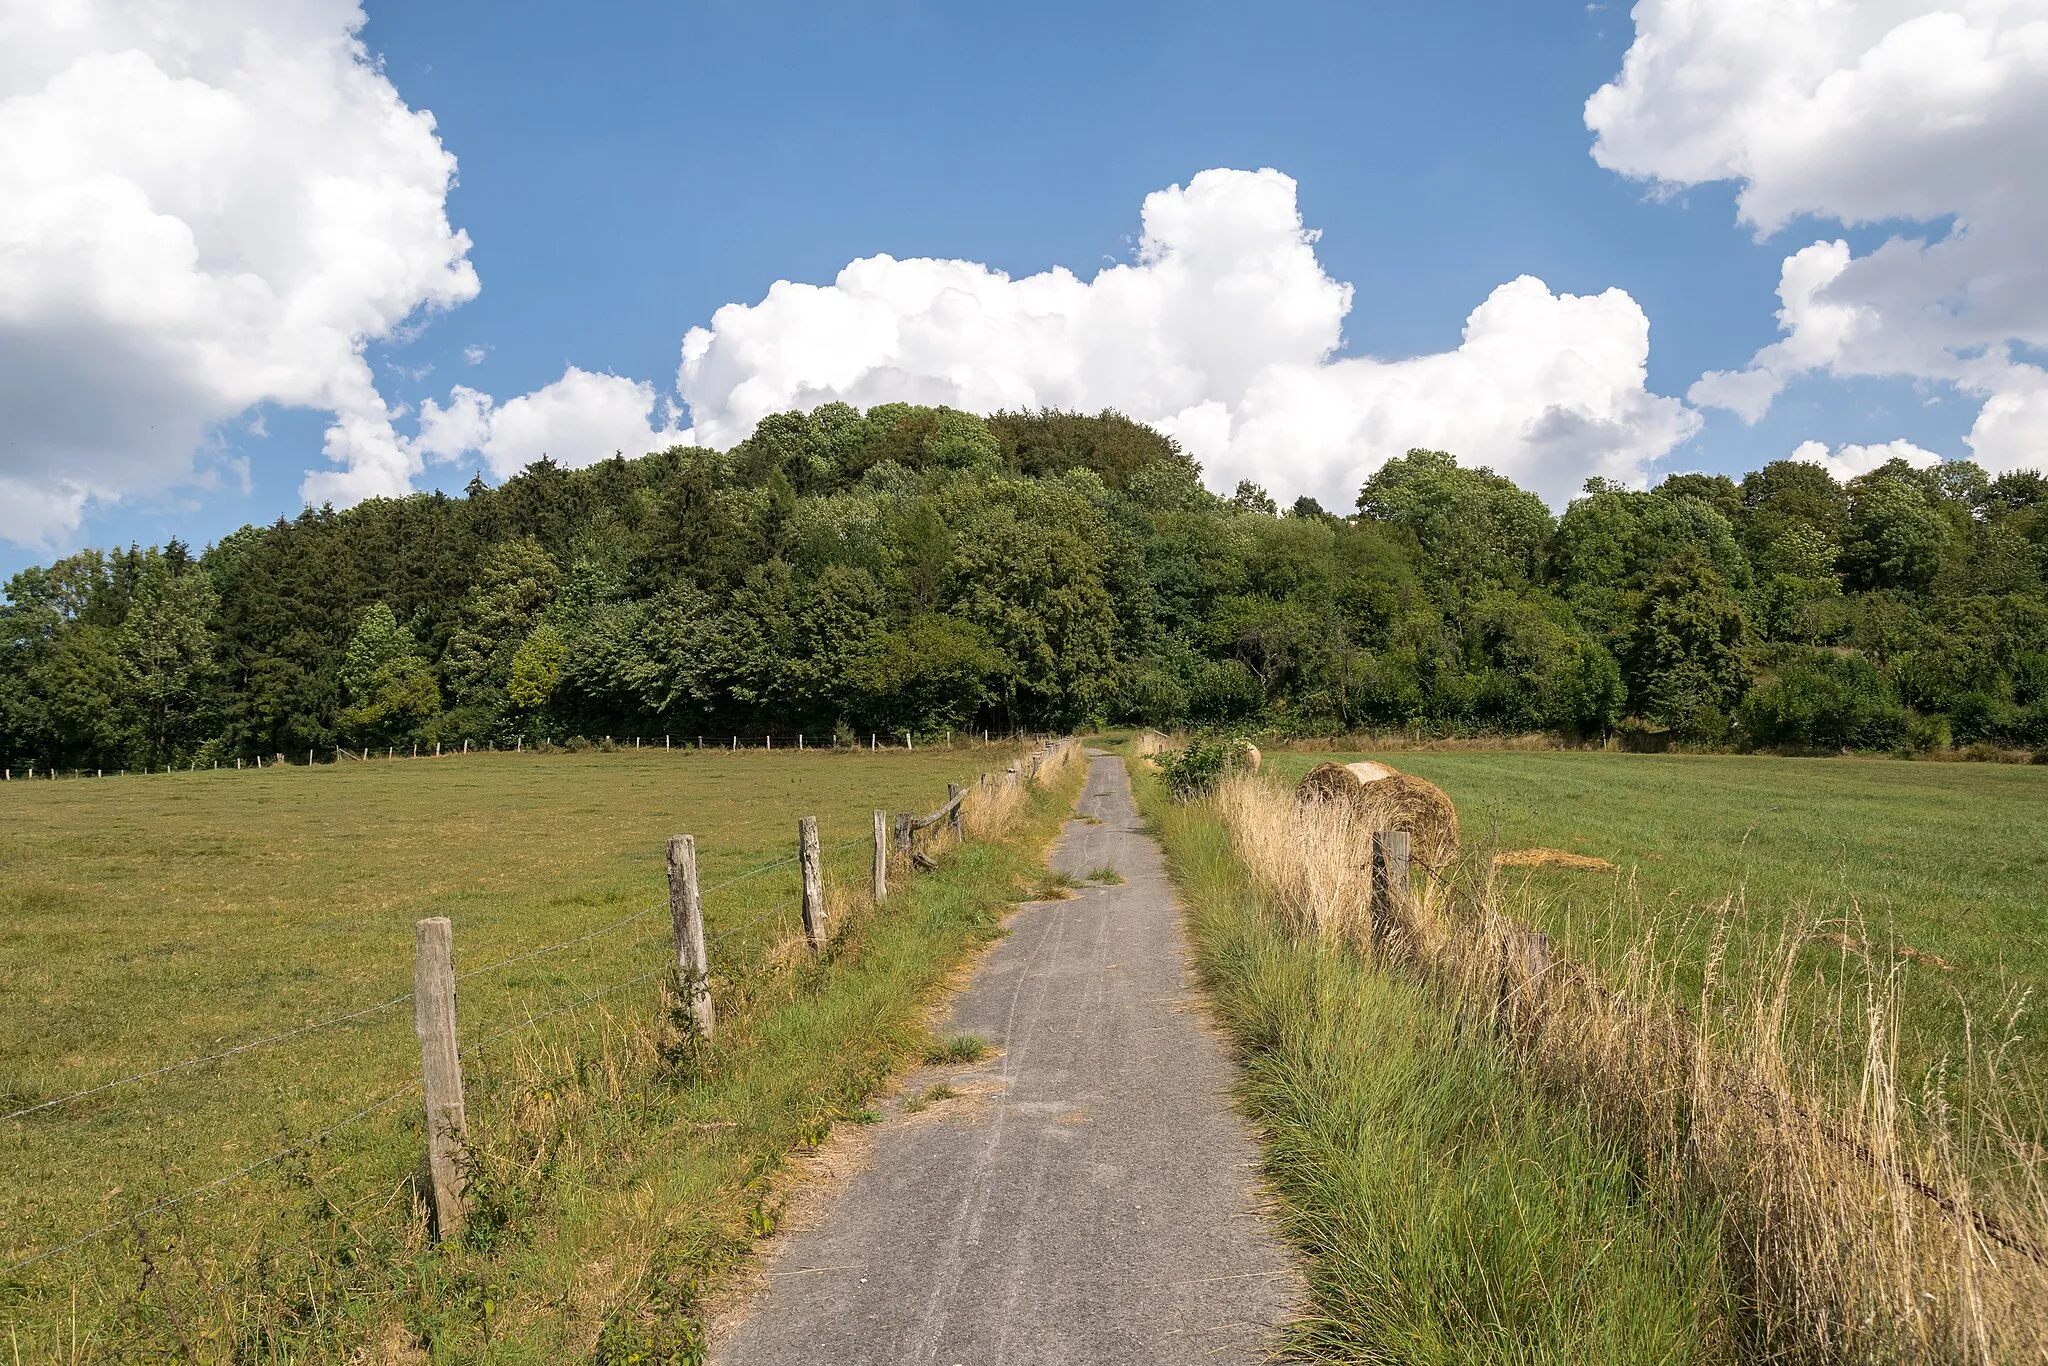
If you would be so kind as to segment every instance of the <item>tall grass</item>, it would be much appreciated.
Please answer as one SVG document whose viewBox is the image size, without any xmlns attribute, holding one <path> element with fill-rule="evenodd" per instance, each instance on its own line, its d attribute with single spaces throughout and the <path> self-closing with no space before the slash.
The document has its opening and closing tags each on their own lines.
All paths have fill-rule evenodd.
<svg viewBox="0 0 2048 1366">
<path fill-rule="evenodd" d="M 1913 1095 L 1898 1080 L 1899 962 L 1872 951 L 1852 987 L 1821 987 L 1798 970 L 1799 952 L 1819 926 L 1790 929 L 1761 964 L 1735 969 L 1727 935 L 1712 936 L 1699 993 L 1681 1002 L 1673 944 L 1687 935 L 1618 891 L 1609 933 L 1618 940 L 1601 973 L 1563 961 L 1525 929 L 1483 850 L 1400 901 L 1394 921 L 1374 942 L 1365 874 L 1371 834 L 1339 803 L 1302 809 L 1279 784 L 1239 775 L 1213 798 L 1239 859 L 1300 936 L 1336 946 L 1428 991 L 1525 1075 L 1598 1117 L 1602 1131 L 1627 1142 L 1649 1186 L 1714 1200 L 1724 1213 L 1724 1273 L 1743 1301 L 1742 1344 L 1751 1352 L 1821 1360 L 2038 1361 L 2048 1352 L 2048 1164 L 2018 1109 L 2032 1099 L 2004 1068 L 2023 1001 Z M 1854 990 L 1858 1029 L 1839 1029 L 1840 1009 L 1811 1009 L 1802 992 Z"/>
<path fill-rule="evenodd" d="M 1630 1146 L 1605 1133 L 1589 1105 L 1530 1086 L 1513 1059 L 1473 1043 L 1463 1020 L 1427 987 L 1351 950 L 1340 934 L 1303 933 L 1299 879 L 1285 893 L 1250 874 L 1210 803 L 1173 804 L 1158 777 L 1139 775 L 1139 788 L 1188 909 L 1197 965 L 1223 1021 L 1241 1045 L 1245 1107 L 1265 1137 L 1265 1167 L 1285 1233 L 1301 1250 L 1313 1300 L 1290 1331 L 1288 1359 L 1440 1366 L 1456 1363 L 1718 1363 L 1734 1360 L 1714 1207 L 1649 1188 Z"/>
<path fill-rule="evenodd" d="M 1077 780 L 1077 771 L 1086 770 L 1087 758 L 1078 741 L 1058 740 L 1040 746 L 1018 759 L 1014 781 L 1007 772 L 988 774 L 986 786 L 977 785 L 969 788 L 962 812 L 964 828 L 969 839 L 991 838 L 1008 829 L 1031 804 L 1037 790 L 1063 790 Z M 933 835 L 943 837 L 944 825 L 934 828 Z"/>
</svg>

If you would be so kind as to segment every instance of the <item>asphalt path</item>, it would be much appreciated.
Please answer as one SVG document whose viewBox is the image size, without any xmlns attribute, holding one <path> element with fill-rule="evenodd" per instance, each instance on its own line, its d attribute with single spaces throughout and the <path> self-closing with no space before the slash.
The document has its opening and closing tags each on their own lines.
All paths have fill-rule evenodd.
<svg viewBox="0 0 2048 1366">
<path fill-rule="evenodd" d="M 1052 853 L 1052 867 L 1079 879 L 1113 867 L 1121 884 L 1092 883 L 1069 899 L 1022 906 L 953 1008 L 945 1029 L 989 1038 L 997 1049 L 980 1064 L 920 1072 L 872 1133 L 871 1157 L 809 1228 L 771 1239 L 765 1289 L 713 1347 L 717 1366 L 849 1366 L 853 1363 L 925 1364 L 1263 1362 L 1299 1294 L 1298 1282 L 1261 1209 L 1255 1141 L 1229 1102 L 1234 1067 L 1204 1013 L 1186 961 L 1181 920 L 1158 847 L 1142 830 L 1121 758 L 1092 757 L 1085 793 Z M 959 1094 L 918 1106 L 916 1099 L 941 1082 Z"/>
</svg>

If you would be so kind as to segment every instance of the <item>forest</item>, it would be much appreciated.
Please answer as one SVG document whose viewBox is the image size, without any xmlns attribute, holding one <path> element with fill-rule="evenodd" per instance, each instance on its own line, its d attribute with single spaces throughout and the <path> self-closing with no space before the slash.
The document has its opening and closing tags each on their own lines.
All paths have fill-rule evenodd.
<svg viewBox="0 0 2048 1366">
<path fill-rule="evenodd" d="M 0 612 L 0 757 L 20 769 L 138 768 L 415 743 L 570 743 L 612 734 L 865 736 L 1138 723 L 1289 736 L 1399 730 L 1428 735 L 1536 733 L 1646 747 L 1906 751 L 2048 748 L 2048 479 L 2032 471 L 1992 478 L 1968 461 L 1918 469 L 1898 460 L 1842 485 L 1818 465 L 1779 460 L 1743 477 L 1679 474 L 1644 492 L 1594 479 L 1560 517 L 1506 478 L 1426 449 L 1385 463 L 1342 511 L 1302 498 L 1284 510 L 1251 482 L 1220 498 L 1171 439 L 1117 414 L 1001 413 L 985 419 L 946 408 L 832 405 L 774 416 L 729 452 L 687 447 L 570 470 L 544 459 L 511 479 L 247 526 L 211 546 L 86 550 L 12 576 Z"/>
</svg>

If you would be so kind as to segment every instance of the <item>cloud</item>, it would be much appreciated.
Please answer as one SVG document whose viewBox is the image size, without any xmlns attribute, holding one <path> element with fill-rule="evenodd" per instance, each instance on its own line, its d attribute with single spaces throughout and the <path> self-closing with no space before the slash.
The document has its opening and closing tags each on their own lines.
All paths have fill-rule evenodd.
<svg viewBox="0 0 2048 1366">
<path fill-rule="evenodd" d="M 10 6 L 0 47 L 0 411 L 8 415 L 0 450 L 0 535 L 25 544 L 50 544 L 74 531 L 87 505 L 202 481 L 196 462 L 215 426 L 263 403 L 334 412 L 324 448 L 340 468 L 309 476 L 306 495 L 345 501 L 408 489 L 418 459 L 397 436 L 361 351 L 420 311 L 456 305 L 478 292 L 465 235 L 452 229 L 443 208 L 456 165 L 435 134 L 432 116 L 407 107 L 355 37 L 365 17 L 352 0 L 160 0 L 147 6 L 76 0 L 63 4 Z"/>
<path fill-rule="evenodd" d="M 1791 453 L 1790 460 L 1821 466 L 1839 481 L 1845 482 L 1874 470 L 1894 459 L 1902 459 L 1915 468 L 1928 468 L 1942 462 L 1940 456 L 1902 438 L 1882 445 L 1844 445 L 1832 453 L 1825 443 L 1815 440 L 1804 441 Z"/>
<path fill-rule="evenodd" d="M 2048 449 L 2048 406 L 2042 369 L 2015 356 L 2015 346 L 2048 347 L 2048 176 L 2048 0 L 1858 0 L 1645 0 L 1635 8 L 1636 35 L 1618 79 L 1591 96 L 1585 111 L 1599 164 L 1667 191 L 1720 179 L 1741 182 L 1737 213 L 1762 238 L 1808 216 L 1853 226 L 1918 221 L 1925 230 L 1898 233 L 1859 258 L 1844 240 L 1818 240 L 1785 260 L 1779 291 L 1782 339 L 1760 350 L 1745 370 L 1704 375 L 1690 397 L 1757 421 L 1789 378 L 1802 374 L 1905 376 L 1950 382 L 1985 402 L 1968 440 L 1977 458 L 1995 471 L 2041 462 Z"/>
<path fill-rule="evenodd" d="M 614 375 L 583 371 L 571 365 L 560 380 L 499 405 L 487 394 L 457 385 L 446 409 L 429 400 L 422 405 L 418 435 L 409 445 L 420 458 L 451 462 L 470 452 L 479 453 L 495 476 L 506 479 L 545 454 L 564 467 L 583 467 L 621 452 L 631 458 L 691 441 L 691 434 L 675 427 L 672 411 L 659 426 L 650 420 L 658 400 L 653 385 Z"/>
<path fill-rule="evenodd" d="M 1468 316 L 1462 345 L 1448 353 L 1388 361 L 1336 357 L 1354 291 L 1325 274 L 1297 208 L 1295 181 L 1276 171 L 1210 170 L 1145 198 L 1137 259 L 1083 279 L 1063 267 L 1019 279 L 970 261 L 871 257 L 851 262 L 829 286 L 778 281 L 757 304 L 728 304 L 686 335 L 677 383 L 702 442 L 723 447 L 744 437 L 766 414 L 838 399 L 864 407 L 893 400 L 948 405 L 979 412 L 1046 406 L 1091 411 L 1110 406 L 1176 434 L 1221 488 L 1252 477 L 1287 498 L 1302 491 L 1347 508 L 1362 481 L 1385 460 L 1417 445 L 1441 447 L 1497 469 L 1560 502 L 1594 474 L 1632 481 L 1698 426 L 1696 413 L 1645 388 L 1649 322 L 1626 292 L 1559 296 L 1530 276 L 1500 286 Z"/>
</svg>

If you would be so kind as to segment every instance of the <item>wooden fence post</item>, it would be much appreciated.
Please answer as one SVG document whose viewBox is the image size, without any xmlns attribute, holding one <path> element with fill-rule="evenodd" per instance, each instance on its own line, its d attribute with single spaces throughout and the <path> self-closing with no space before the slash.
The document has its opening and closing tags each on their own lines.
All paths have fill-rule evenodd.
<svg viewBox="0 0 2048 1366">
<path fill-rule="evenodd" d="M 415 1030 L 420 1043 L 429 1147 L 429 1162 L 436 1232 L 442 1240 L 458 1237 L 464 1229 L 466 1182 L 466 1121 L 456 1025 L 456 997 L 451 922 L 443 916 L 416 921 Z"/>
<path fill-rule="evenodd" d="M 1412 889 L 1411 870 L 1411 832 L 1396 830 L 1373 831 L 1371 863 L 1370 935 L 1373 948 L 1384 947 L 1404 916 Z"/>
<path fill-rule="evenodd" d="M 894 837 L 892 849 L 895 854 L 907 857 L 914 851 L 914 812 L 898 812 L 894 820 Z"/>
<path fill-rule="evenodd" d="M 957 840 L 964 842 L 964 788 L 958 784 L 948 783 L 948 799 L 952 806 L 950 821 L 952 831 Z"/>
<path fill-rule="evenodd" d="M 670 905 L 676 950 L 679 990 L 699 1036 L 708 1041 L 714 1033 L 715 1020 L 712 1000 L 708 988 L 708 967 L 694 837 L 690 835 L 673 836 L 667 844 L 667 867 L 670 889 Z"/>
<path fill-rule="evenodd" d="M 821 952 L 829 936 L 823 892 L 820 848 L 816 817 L 806 816 L 799 820 L 800 863 L 802 874 L 802 918 L 806 936 L 814 953 Z"/>
<path fill-rule="evenodd" d="M 873 840 L 872 893 L 875 904 L 879 906 L 887 900 L 887 867 L 889 852 L 889 838 L 886 812 L 876 809 L 873 813 Z"/>
<path fill-rule="evenodd" d="M 1553 950 L 1549 936 L 1510 921 L 1503 935 L 1496 1019 L 1502 1037 L 1523 1036 L 1524 1043 L 1533 1043 L 1540 1024 L 1541 1011 L 1552 987 Z"/>
</svg>

